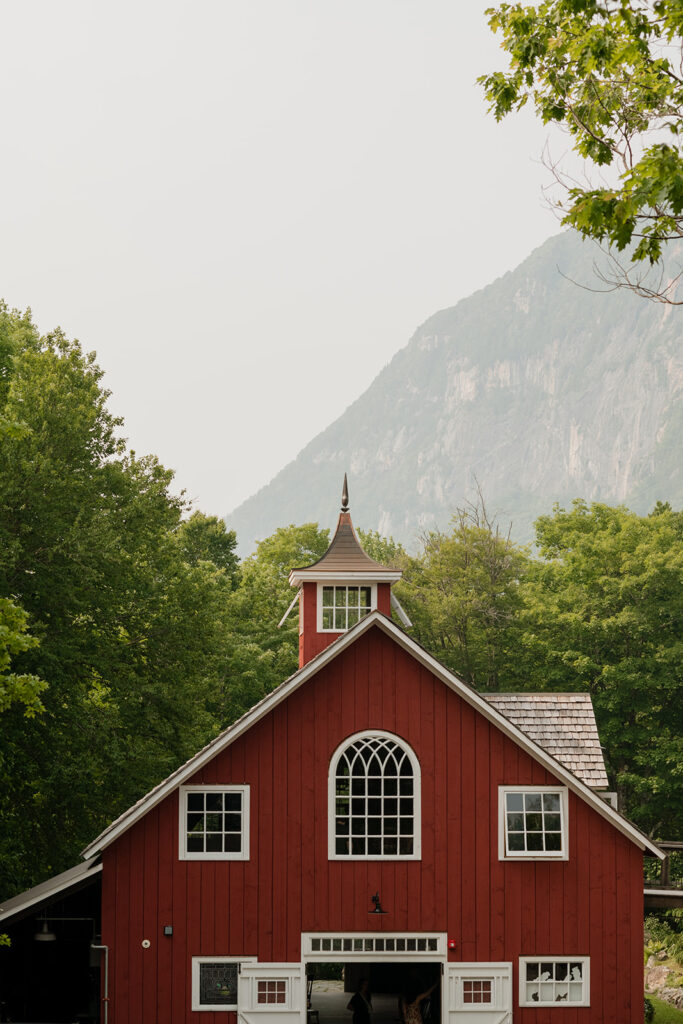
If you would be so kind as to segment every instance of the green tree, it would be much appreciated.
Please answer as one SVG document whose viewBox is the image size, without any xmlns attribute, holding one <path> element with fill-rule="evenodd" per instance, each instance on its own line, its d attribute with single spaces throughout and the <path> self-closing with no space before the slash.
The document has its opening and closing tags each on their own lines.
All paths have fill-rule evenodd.
<svg viewBox="0 0 683 1024">
<path fill-rule="evenodd" d="M 296 593 L 287 580 L 291 568 L 309 565 L 322 556 L 329 546 L 329 531 L 321 529 L 314 523 L 279 528 L 275 533 L 257 544 L 256 552 L 242 563 L 239 585 L 230 597 L 227 607 L 229 637 L 225 645 L 228 652 L 224 668 L 225 686 L 220 716 L 226 723 L 233 721 L 295 671 L 298 666 L 298 615 L 294 610 L 279 629 L 279 624 Z"/>
<path fill-rule="evenodd" d="M 42 679 L 49 685 L 39 693 L 45 712 L 27 720 L 24 705 L 14 703 L 0 717 L 0 893 L 9 894 L 75 862 L 79 850 L 108 822 L 214 735 L 220 724 L 214 710 L 223 694 L 220 673 L 225 657 L 226 631 L 223 624 L 232 583 L 228 569 L 190 553 L 183 521 L 185 502 L 171 493 L 172 474 L 151 457 L 137 458 L 118 436 L 120 421 L 110 414 L 96 361 L 58 332 L 41 338 L 27 315 L 12 314 L 5 306 L 0 307 L 0 418 L 13 426 L 0 443 L 0 596 L 4 618 L 11 612 L 24 649 L 12 651 L 12 671 L 21 677 Z M 36 645 L 21 630 L 29 621 Z"/>
<path fill-rule="evenodd" d="M 236 535 L 234 531 L 227 531 L 225 521 L 215 516 L 208 516 L 199 511 L 194 511 L 190 517 L 182 522 L 178 530 L 178 539 L 184 559 L 191 565 L 196 565 L 202 561 L 209 562 L 226 573 L 230 579 L 232 586 L 236 586 L 239 575 L 239 559 L 236 553 Z"/>
<path fill-rule="evenodd" d="M 683 75 L 681 69 L 683 22 L 680 0 L 546 0 L 533 6 L 505 3 L 488 11 L 491 30 L 502 33 L 502 45 L 509 57 L 509 68 L 479 78 L 497 120 L 531 102 L 542 122 L 559 124 L 569 133 L 574 150 L 596 170 L 595 180 L 581 185 L 555 165 L 556 179 L 565 192 L 563 222 L 589 237 L 629 253 L 630 269 L 615 260 L 616 284 L 625 285 L 647 297 L 675 303 L 674 281 L 653 282 L 633 269 L 633 265 L 654 264 L 662 259 L 665 243 L 683 238 Z"/>
<path fill-rule="evenodd" d="M 570 511 L 556 507 L 552 515 L 541 517 L 536 524 L 537 542 L 543 561 L 538 561 L 523 583 L 523 658 L 529 670 L 529 689 L 590 691 L 609 770 L 620 794 L 622 806 L 641 827 L 660 838 L 677 838 L 683 827 L 683 515 L 659 504 L 651 516 L 640 517 L 625 509 L 576 501 Z"/>
<path fill-rule="evenodd" d="M 400 599 L 413 623 L 415 637 L 432 653 L 464 680 L 484 690 L 507 689 L 516 678 L 518 629 L 516 619 L 521 606 L 520 583 L 528 569 L 529 557 L 526 549 L 514 543 L 487 513 L 484 503 L 480 500 L 476 505 L 459 509 L 453 515 L 451 533 L 435 531 L 426 535 L 421 555 L 406 568 Z"/>
<path fill-rule="evenodd" d="M 12 656 L 25 652 L 37 645 L 37 640 L 28 634 L 27 614 L 11 600 L 0 597 L 0 713 L 4 712 L 15 702 L 24 705 L 24 716 L 31 717 L 44 709 L 39 695 L 46 687 L 46 682 L 31 674 L 20 674 L 10 671 Z"/>
</svg>

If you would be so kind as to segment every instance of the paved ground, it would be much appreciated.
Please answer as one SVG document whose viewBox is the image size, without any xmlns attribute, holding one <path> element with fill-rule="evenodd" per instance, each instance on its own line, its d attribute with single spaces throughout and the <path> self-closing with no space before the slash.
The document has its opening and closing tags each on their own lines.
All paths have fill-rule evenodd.
<svg viewBox="0 0 683 1024">
<path fill-rule="evenodd" d="M 327 981 L 315 981 L 313 985 L 312 1000 L 312 1009 L 318 1009 L 320 1016 L 320 1024 L 351 1024 L 353 1014 L 345 1008 L 352 994 L 343 991 L 343 982 Z M 372 1000 L 372 1024 L 398 1024 L 398 995 L 373 995 Z"/>
</svg>

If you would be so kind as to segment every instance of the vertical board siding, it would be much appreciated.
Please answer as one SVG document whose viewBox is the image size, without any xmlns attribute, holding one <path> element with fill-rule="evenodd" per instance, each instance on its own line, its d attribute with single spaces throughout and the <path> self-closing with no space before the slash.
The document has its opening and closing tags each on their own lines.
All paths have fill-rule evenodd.
<svg viewBox="0 0 683 1024">
<path fill-rule="evenodd" d="M 234 1024 L 234 1014 L 191 1013 L 191 957 L 199 955 L 257 956 L 261 961 L 299 961 L 301 931 L 445 931 L 457 944 L 450 961 L 509 961 L 513 963 L 514 1017 L 516 1024 L 634 1024 L 642 1019 L 642 856 L 640 851 L 574 794 L 569 794 L 569 860 L 565 862 L 505 862 L 498 859 L 498 787 L 502 784 L 556 784 L 553 776 L 380 631 L 372 630 L 196 773 L 191 782 L 250 785 L 250 861 L 179 861 L 178 856 L 178 794 L 172 793 L 105 851 L 103 882 L 103 942 L 110 946 L 111 998 L 109 1024 Z M 405 738 L 420 760 L 422 780 L 422 857 L 421 861 L 328 861 L 328 771 L 331 754 L 346 737 L 368 728 L 381 728 Z M 591 1008 L 519 1008 L 519 956 L 591 956 Z M 387 915 L 369 916 L 373 892 L 379 891 Z M 173 925 L 173 937 L 162 935 L 166 924 Z"/>
</svg>

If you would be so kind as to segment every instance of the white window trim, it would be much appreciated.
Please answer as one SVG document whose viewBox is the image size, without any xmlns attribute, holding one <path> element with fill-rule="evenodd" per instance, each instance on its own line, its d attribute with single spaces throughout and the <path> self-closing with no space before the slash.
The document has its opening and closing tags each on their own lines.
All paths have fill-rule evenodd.
<svg viewBox="0 0 683 1024">
<path fill-rule="evenodd" d="M 221 860 L 249 860 L 250 814 L 250 785 L 213 784 L 189 785 L 179 787 L 179 860 L 217 861 Z M 192 792 L 203 792 L 242 793 L 242 847 L 240 852 L 190 852 L 186 850 L 187 795 Z"/>
<path fill-rule="evenodd" d="M 260 1010 L 278 1010 L 282 1011 L 291 1009 L 291 987 L 289 977 L 281 977 L 271 974 L 262 977 L 254 979 L 255 987 L 255 1006 Z M 263 984 L 267 985 L 268 983 L 282 984 L 284 987 L 285 1000 L 281 1002 L 275 1002 L 261 1001 L 259 998 L 259 986 Z"/>
<path fill-rule="evenodd" d="M 512 861 L 553 861 L 569 859 L 569 818 L 568 791 L 567 787 L 559 786 L 514 785 L 516 786 L 498 786 L 498 834 L 499 860 Z M 509 793 L 536 793 L 540 794 L 549 793 L 559 794 L 560 798 L 562 821 L 562 849 L 556 852 L 546 851 L 516 851 L 508 853 L 506 847 L 506 805 L 505 796 Z"/>
<path fill-rule="evenodd" d="M 545 956 L 537 955 L 520 957 L 519 964 L 519 1007 L 546 1008 L 563 1008 L 590 1007 L 590 957 L 583 955 L 565 955 L 559 956 Z M 560 1002 L 554 1001 L 550 1002 L 526 1000 L 526 988 L 527 984 L 526 969 L 527 964 L 536 962 L 557 963 L 582 963 L 582 973 L 583 997 L 580 1002 L 566 1000 Z"/>
<path fill-rule="evenodd" d="M 205 963 L 236 963 L 240 964 L 256 962 L 257 957 L 235 956 L 192 956 L 192 962 L 191 1007 L 192 1011 L 203 1011 L 216 1012 L 220 1011 L 233 1012 L 237 1011 L 237 1004 L 200 1004 L 200 964 Z M 238 988 L 239 986 L 239 965 L 238 967 Z"/>
<path fill-rule="evenodd" d="M 447 963 L 447 933 L 429 932 L 392 932 L 313 932 L 301 934 L 302 961 L 307 962 L 349 962 L 355 960 L 378 962 L 383 961 L 391 962 L 424 960 Z M 435 944 L 436 949 L 406 949 L 408 943 L 416 945 L 421 939 Z M 392 950 L 386 950 L 386 940 L 391 940 L 393 944 Z M 403 944 L 403 948 L 399 950 L 395 949 L 397 940 Z M 322 949 L 323 944 L 338 947 Z M 377 949 L 378 939 L 382 944 L 382 949 Z"/>
<path fill-rule="evenodd" d="M 347 587 L 351 586 L 358 587 L 369 586 L 371 591 L 369 613 L 377 609 L 377 583 L 360 580 L 338 579 L 331 579 L 317 582 L 317 632 L 322 633 L 334 634 L 347 633 L 348 629 L 341 631 L 337 629 L 324 629 L 322 626 L 322 603 L 323 587 Z"/>
<path fill-rule="evenodd" d="M 382 730 L 369 729 L 354 734 L 345 738 L 332 755 L 328 770 L 328 860 L 345 861 L 402 861 L 421 860 L 421 772 L 420 763 L 412 748 L 405 739 L 395 734 Z M 339 758 L 346 748 L 357 740 L 374 736 L 393 740 L 401 746 L 410 759 L 413 770 L 414 789 L 413 793 L 414 835 L 413 854 L 336 854 L 335 812 L 336 792 L 336 769 Z"/>
</svg>

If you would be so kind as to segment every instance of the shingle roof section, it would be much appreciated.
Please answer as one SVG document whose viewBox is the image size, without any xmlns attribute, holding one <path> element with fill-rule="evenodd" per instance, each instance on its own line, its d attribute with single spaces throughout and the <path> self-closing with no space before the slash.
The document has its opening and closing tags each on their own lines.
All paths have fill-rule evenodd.
<svg viewBox="0 0 683 1024">
<path fill-rule="evenodd" d="M 606 789 L 609 785 L 590 695 L 585 693 L 496 693 L 484 694 L 486 700 L 521 730 L 592 789 Z"/>
<path fill-rule="evenodd" d="M 369 571 L 387 572 L 387 568 L 368 556 L 362 548 L 355 532 L 349 512 L 342 511 L 339 516 L 337 528 L 332 541 L 326 553 L 316 562 L 308 566 L 292 570 L 294 572 L 314 569 L 318 572 L 337 574 L 346 572 Z"/>
</svg>

